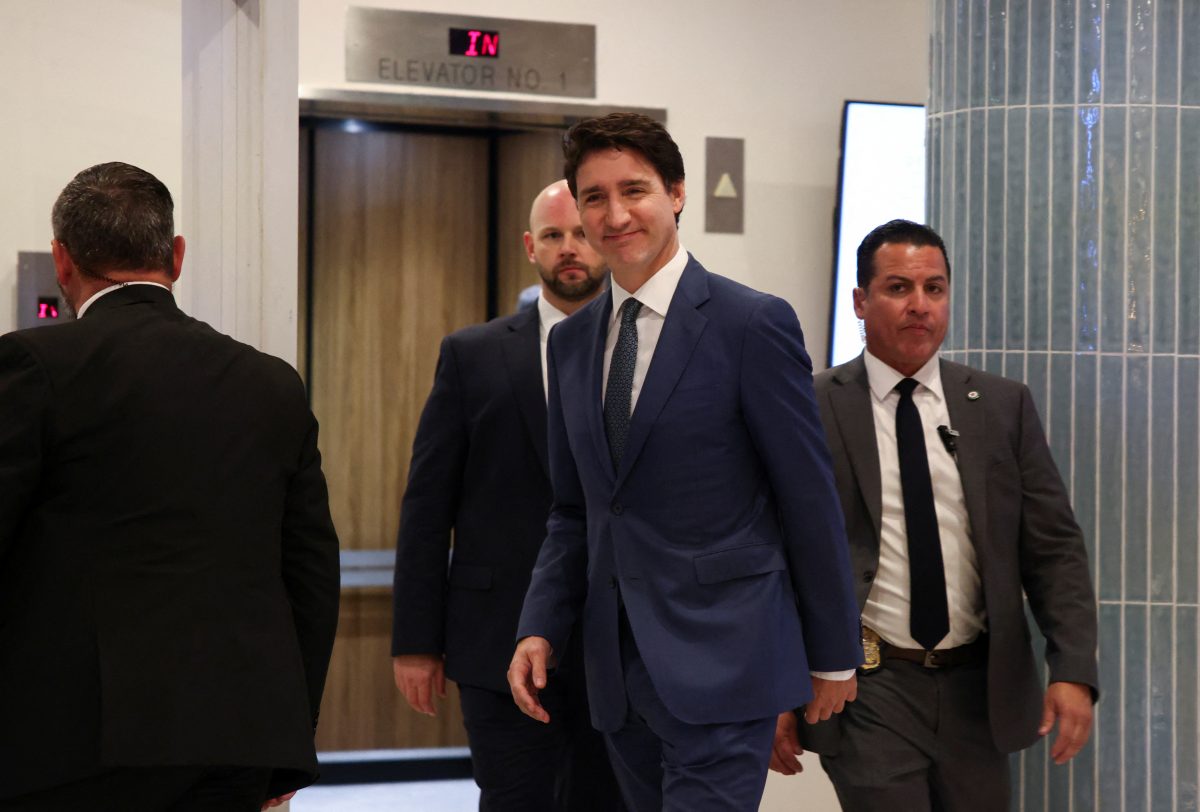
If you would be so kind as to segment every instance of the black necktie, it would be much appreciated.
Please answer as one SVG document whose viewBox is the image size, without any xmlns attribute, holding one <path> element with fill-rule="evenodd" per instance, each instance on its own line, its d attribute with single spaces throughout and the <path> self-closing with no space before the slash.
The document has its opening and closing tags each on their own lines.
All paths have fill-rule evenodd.
<svg viewBox="0 0 1200 812">
<path fill-rule="evenodd" d="M 896 434 L 909 556 L 911 596 L 910 630 L 913 637 L 925 650 L 933 650 L 949 631 L 944 568 L 922 421 L 911 394 L 919 383 L 911 378 L 905 378 L 895 386 L 900 395 L 896 413 Z"/>
<path fill-rule="evenodd" d="M 631 397 L 638 342 L 636 326 L 636 318 L 643 304 L 630 297 L 622 306 L 620 330 L 610 363 L 605 395 L 603 414 L 610 452 L 614 468 L 618 467 L 625 447 L 631 416 Z"/>
</svg>

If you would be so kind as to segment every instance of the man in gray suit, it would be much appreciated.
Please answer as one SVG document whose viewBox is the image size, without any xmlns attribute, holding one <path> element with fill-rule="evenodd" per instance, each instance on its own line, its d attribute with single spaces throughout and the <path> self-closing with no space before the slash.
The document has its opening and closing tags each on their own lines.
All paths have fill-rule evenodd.
<svg viewBox="0 0 1200 812">
<path fill-rule="evenodd" d="M 1059 725 L 1049 755 L 1060 765 L 1076 755 L 1088 740 L 1097 688 L 1095 603 L 1083 540 L 1027 386 L 936 357 L 948 322 L 950 269 L 943 241 L 930 227 L 897 219 L 873 230 L 859 246 L 855 312 L 865 323 L 866 349 L 861 357 L 816 376 L 815 386 L 845 517 L 862 616 L 865 665 L 860 670 L 858 700 L 829 721 L 807 726 L 789 712 L 779 718 L 772 768 L 789 775 L 799 770 L 800 741 L 819 754 L 846 811 L 1009 810 L 1008 754 L 1027 747 Z M 1022 602 L 1023 592 L 1046 641 L 1049 686 L 1042 692 Z"/>
</svg>

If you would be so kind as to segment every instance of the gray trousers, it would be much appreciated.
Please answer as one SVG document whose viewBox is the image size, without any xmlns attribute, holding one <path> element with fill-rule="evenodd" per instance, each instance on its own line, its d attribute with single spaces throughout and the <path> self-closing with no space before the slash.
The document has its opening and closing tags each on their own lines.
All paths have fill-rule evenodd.
<svg viewBox="0 0 1200 812">
<path fill-rule="evenodd" d="M 1010 785 L 1007 755 L 995 749 L 986 710 L 986 664 L 930 670 L 916 663 L 891 659 L 876 672 L 859 675 L 858 699 L 847 705 L 840 719 L 840 748 L 836 756 L 821 756 L 821 763 L 831 779 L 845 812 L 1008 812 Z"/>
</svg>

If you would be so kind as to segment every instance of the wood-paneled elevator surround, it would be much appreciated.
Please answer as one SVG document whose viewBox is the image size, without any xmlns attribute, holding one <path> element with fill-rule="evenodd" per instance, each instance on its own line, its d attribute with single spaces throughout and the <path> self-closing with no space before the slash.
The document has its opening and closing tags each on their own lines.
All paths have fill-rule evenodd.
<svg viewBox="0 0 1200 812">
<path fill-rule="evenodd" d="M 412 443 L 419 417 L 432 384 L 440 341 L 445 334 L 489 318 L 489 298 L 499 313 L 512 312 L 518 291 L 537 280 L 520 244 L 533 194 L 560 175 L 560 133 L 475 133 L 324 125 L 308 127 L 302 140 L 313 152 L 302 156 L 302 181 L 312 210 L 301 215 L 308 228 L 311 279 L 301 279 L 309 296 L 306 351 L 308 387 L 321 428 L 320 441 L 334 519 L 344 550 L 388 550 L 394 547 Z M 343 588 L 341 621 L 318 731 L 318 747 L 326 750 L 465 745 L 454 687 L 436 720 L 413 713 L 394 686 L 390 672 L 391 596 L 389 587 Z"/>
</svg>

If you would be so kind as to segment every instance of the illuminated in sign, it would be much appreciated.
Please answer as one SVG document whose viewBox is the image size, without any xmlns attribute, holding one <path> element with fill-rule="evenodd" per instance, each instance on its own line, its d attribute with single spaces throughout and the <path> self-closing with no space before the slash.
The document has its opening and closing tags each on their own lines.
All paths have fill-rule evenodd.
<svg viewBox="0 0 1200 812">
<path fill-rule="evenodd" d="M 500 35 L 498 31 L 484 31 L 472 29 L 449 28 L 449 52 L 451 56 L 498 58 L 499 54 Z"/>
<path fill-rule="evenodd" d="M 58 299 L 55 297 L 45 298 L 47 297 L 39 297 L 38 302 L 37 318 L 40 320 L 51 319 L 56 319 L 59 317 L 58 304 Z"/>
</svg>

